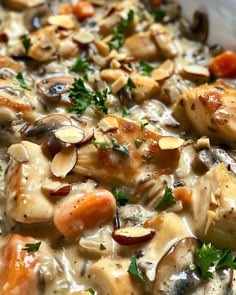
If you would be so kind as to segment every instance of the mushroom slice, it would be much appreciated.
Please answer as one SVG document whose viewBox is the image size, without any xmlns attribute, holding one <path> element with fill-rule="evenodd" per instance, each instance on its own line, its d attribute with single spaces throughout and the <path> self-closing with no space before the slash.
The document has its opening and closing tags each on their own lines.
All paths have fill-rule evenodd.
<svg viewBox="0 0 236 295">
<path fill-rule="evenodd" d="M 232 269 L 226 269 L 222 271 L 214 272 L 212 280 L 201 280 L 198 270 L 190 270 L 190 265 L 194 263 L 194 252 L 195 248 L 200 246 L 200 244 L 196 239 L 188 237 L 181 240 L 174 244 L 160 261 L 157 266 L 156 273 L 156 278 L 152 289 L 153 294 L 163 294 L 167 295 L 180 294 L 186 294 L 199 295 L 204 294 L 215 295 L 228 294 L 228 292 L 232 291 L 232 278 L 233 274 Z"/>
<path fill-rule="evenodd" d="M 73 169 L 76 164 L 78 155 L 77 153 L 77 149 L 75 147 L 71 146 L 65 148 L 57 154 L 55 156 L 51 164 L 51 170 L 54 176 L 63 178 Z"/>
<path fill-rule="evenodd" d="M 131 226 L 133 227 L 129 227 L 121 228 L 116 230 L 112 233 L 112 237 L 115 241 L 121 245 L 125 245 L 127 246 L 132 245 L 136 245 L 142 243 L 143 243 L 152 239 L 155 234 L 155 230 L 150 228 L 145 228 L 141 226 Z"/>
<path fill-rule="evenodd" d="M 23 17 L 26 28 L 31 32 L 38 30 L 48 24 L 48 17 L 53 14 L 48 5 L 49 4 L 43 3 L 41 4 L 36 6 L 31 7 L 24 11 L 24 15 Z"/>
<path fill-rule="evenodd" d="M 75 144 L 82 142 L 85 136 L 83 129 L 80 128 L 75 126 L 64 126 L 60 128 L 59 128 L 54 132 L 54 136 L 59 140 L 64 143 Z"/>
<path fill-rule="evenodd" d="M 53 114 L 45 117 L 36 121 L 25 130 L 23 132 L 23 137 L 41 137 L 49 135 L 52 131 L 63 126 L 70 126 L 71 122 L 70 118 L 66 117 L 65 115 L 59 114 Z"/>
<path fill-rule="evenodd" d="M 62 94 L 67 92 L 74 81 L 74 79 L 75 78 L 67 76 L 69 77 L 54 77 L 42 80 L 37 85 L 37 90 L 39 93 L 47 102 L 52 103 L 57 103 L 60 99 Z"/>
</svg>

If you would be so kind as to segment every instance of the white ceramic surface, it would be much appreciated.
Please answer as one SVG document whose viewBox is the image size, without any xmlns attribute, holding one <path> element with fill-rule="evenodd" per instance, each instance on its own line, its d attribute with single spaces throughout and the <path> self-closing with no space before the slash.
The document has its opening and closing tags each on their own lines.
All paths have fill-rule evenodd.
<svg viewBox="0 0 236 295">
<path fill-rule="evenodd" d="M 191 21 L 194 11 L 199 10 L 204 11 L 208 14 L 209 18 L 210 25 L 209 32 L 208 44 L 212 45 L 216 43 L 223 45 L 227 49 L 231 49 L 236 51 L 236 0 L 177 0 L 180 4 L 182 8 L 183 14 L 185 16 Z"/>
</svg>

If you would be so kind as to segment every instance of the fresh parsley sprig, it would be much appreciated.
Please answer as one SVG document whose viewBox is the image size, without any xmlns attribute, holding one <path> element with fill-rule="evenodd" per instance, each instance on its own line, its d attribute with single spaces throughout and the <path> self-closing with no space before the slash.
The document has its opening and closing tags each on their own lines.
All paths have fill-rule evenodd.
<svg viewBox="0 0 236 295">
<path fill-rule="evenodd" d="M 156 210 L 162 209 L 172 205 L 176 204 L 176 200 L 175 200 L 173 192 L 171 188 L 167 187 L 166 186 L 164 194 L 162 198 L 159 202 L 154 208 Z"/>
<path fill-rule="evenodd" d="M 166 16 L 166 12 L 160 9 L 161 8 L 156 8 L 154 12 L 154 18 L 155 22 L 162 22 L 165 16 Z"/>
<path fill-rule="evenodd" d="M 115 188 L 113 188 L 112 187 L 111 192 L 115 198 L 116 200 L 116 202 L 118 206 L 122 206 L 126 205 L 128 201 L 128 197 L 125 194 L 123 190 L 119 190 Z"/>
<path fill-rule="evenodd" d="M 26 36 L 28 35 L 24 35 L 20 36 L 20 39 L 25 49 L 25 52 L 28 53 L 29 49 L 32 44 L 31 43 L 31 39 Z"/>
<path fill-rule="evenodd" d="M 87 71 L 91 70 L 90 64 L 88 62 L 85 57 L 78 57 L 72 66 L 70 70 L 77 73 L 84 73 L 84 75 Z"/>
<path fill-rule="evenodd" d="M 22 249 L 27 251 L 28 252 L 33 252 L 38 251 L 41 244 L 41 242 L 39 242 L 37 243 L 32 244 L 30 243 L 25 244 L 25 248 L 22 248 Z"/>
<path fill-rule="evenodd" d="M 118 26 L 120 30 L 124 30 L 126 29 L 133 23 L 134 19 L 134 11 L 132 10 L 131 9 L 128 13 L 127 18 L 125 19 L 121 19 L 118 24 Z"/>
<path fill-rule="evenodd" d="M 136 256 L 133 256 L 131 260 L 131 262 L 129 266 L 128 271 L 129 273 L 138 277 L 139 278 L 143 281 L 145 281 L 144 277 L 138 268 L 137 264 L 137 260 Z"/>
<path fill-rule="evenodd" d="M 154 68 L 154 67 L 145 61 L 143 60 L 142 59 L 139 63 L 139 70 L 141 75 L 146 76 L 150 76 L 150 74 Z"/>
<path fill-rule="evenodd" d="M 74 104 L 74 106 L 68 107 L 68 111 L 70 112 L 74 112 L 78 114 L 80 114 L 84 112 L 90 105 L 95 105 L 97 108 L 99 110 L 106 114 L 108 113 L 108 109 L 106 105 L 106 100 L 109 93 L 109 91 L 107 88 L 102 91 L 93 91 L 95 92 L 90 91 L 85 87 L 84 82 L 80 77 L 79 79 L 75 79 L 74 83 L 72 85 L 69 90 L 69 96 L 72 100 Z"/>
<path fill-rule="evenodd" d="M 131 90 L 136 88 L 136 86 L 133 80 L 129 77 L 125 86 L 124 85 L 124 90 L 128 91 L 132 91 Z"/>
<path fill-rule="evenodd" d="M 22 73 L 18 73 L 15 78 L 15 79 L 19 84 L 21 88 L 25 89 L 30 91 L 31 90 L 27 85 L 24 80 Z"/>
</svg>

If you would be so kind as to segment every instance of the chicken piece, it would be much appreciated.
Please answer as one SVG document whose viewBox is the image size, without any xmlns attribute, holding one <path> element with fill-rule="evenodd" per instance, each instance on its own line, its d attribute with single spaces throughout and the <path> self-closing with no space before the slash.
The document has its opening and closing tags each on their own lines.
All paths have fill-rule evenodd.
<svg viewBox="0 0 236 295">
<path fill-rule="evenodd" d="M 87 273 L 91 276 L 91 282 L 95 283 L 95 287 L 99 294 L 107 294 L 118 295 L 122 294 L 131 295 L 133 294 L 138 295 L 144 294 L 144 285 L 140 279 L 132 275 L 127 272 L 131 261 L 126 258 L 118 258 L 114 259 L 108 258 L 102 258 L 92 265 Z"/>
<path fill-rule="evenodd" d="M 32 112 L 35 107 L 37 103 L 33 99 L 28 92 L 27 92 L 22 88 L 14 81 L 10 79 L 0 80 L 0 122 L 4 124 L 11 122 L 19 115 L 26 119 L 30 119 L 33 114 Z"/>
<path fill-rule="evenodd" d="M 48 26 L 31 33 L 27 36 L 29 37 L 31 41 L 31 45 L 28 52 L 28 56 L 29 56 L 38 61 L 45 62 L 43 61 L 48 61 L 52 59 L 53 55 L 55 55 L 57 50 L 58 49 L 60 44 L 58 39 L 56 35 L 55 28 L 54 26 Z"/>
<path fill-rule="evenodd" d="M 200 135 L 207 136 L 213 141 L 228 143 L 232 143 L 236 141 L 236 90 L 229 86 L 228 86 L 221 82 L 217 82 L 210 85 L 206 84 L 194 89 L 189 90 L 185 92 L 180 102 L 179 107 L 183 106 L 184 109 L 189 120 Z"/>
<path fill-rule="evenodd" d="M 74 172 L 94 178 L 103 182 L 116 185 L 121 184 L 131 185 L 136 183 L 139 175 L 143 173 L 150 173 L 156 171 L 160 174 L 171 174 L 177 167 L 181 151 L 177 148 L 171 149 L 160 149 L 158 142 L 163 136 L 148 129 L 129 120 L 124 119 L 114 115 L 110 115 L 101 120 L 99 124 L 101 130 L 96 130 L 94 134 L 95 140 L 80 147 L 78 151 L 78 160 L 74 169 Z M 141 144 L 138 149 L 136 145 L 137 140 L 141 140 Z"/>
<path fill-rule="evenodd" d="M 235 240 L 236 236 L 236 177 L 228 171 L 223 163 L 221 163 L 216 166 L 213 166 L 210 171 L 205 174 L 204 176 L 200 177 L 193 190 L 192 197 L 193 228 L 197 236 L 203 241 L 212 242 L 215 246 L 224 247 L 228 246 L 235 250 L 236 250 Z"/>
<path fill-rule="evenodd" d="M 54 209 L 53 205 L 43 194 L 41 190 L 41 186 L 44 179 L 51 176 L 50 167 L 48 160 L 43 154 L 40 146 L 27 141 L 22 141 L 21 143 L 27 151 L 28 157 L 28 161 L 26 157 L 23 162 L 17 162 L 17 154 L 10 159 L 5 176 L 6 186 L 6 214 L 11 221 L 16 221 L 24 223 L 43 222 L 51 221 L 53 217 Z"/>
<path fill-rule="evenodd" d="M 17 63 L 12 59 L 6 56 L 4 56 L 0 55 L 0 69 L 3 70 L 1 69 L 6 69 L 10 70 L 14 73 L 18 73 L 22 71 L 22 65 L 21 65 L 18 63 Z"/>
<path fill-rule="evenodd" d="M 160 58 L 160 51 L 155 44 L 155 43 L 152 37 L 151 32 L 147 31 L 149 32 L 140 32 L 133 35 L 127 38 L 126 39 L 123 47 L 124 47 L 129 55 L 139 59 L 150 60 L 148 61 L 156 60 Z"/>
<path fill-rule="evenodd" d="M 36 6 L 38 5 L 47 2 L 44 0 L 32 0 L 28 1 L 22 0 L 3 0 L 3 4 L 7 7 L 14 10 L 20 11 L 26 9 L 30 7 Z"/>
</svg>

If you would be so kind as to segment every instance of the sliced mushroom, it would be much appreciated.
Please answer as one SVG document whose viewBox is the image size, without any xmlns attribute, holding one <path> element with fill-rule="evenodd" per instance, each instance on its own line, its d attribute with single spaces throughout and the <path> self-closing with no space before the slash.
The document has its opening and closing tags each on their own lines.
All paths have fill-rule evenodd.
<svg viewBox="0 0 236 295">
<path fill-rule="evenodd" d="M 197 40 L 201 42 L 206 42 L 208 36 L 209 24 L 208 17 L 206 13 L 200 11 L 196 11 L 193 16 L 193 22 L 191 25 L 187 20 L 183 19 L 180 22 L 180 29 L 184 37 L 185 37 L 191 40 Z"/>
<path fill-rule="evenodd" d="M 48 20 L 47 22 L 49 16 L 52 15 L 52 12 L 49 7 L 48 4 L 44 3 L 37 6 L 31 7 L 26 10 L 25 10 L 23 18 L 24 19 L 24 23 L 27 29 L 31 32 L 38 30 L 48 24 Z"/>
<path fill-rule="evenodd" d="M 200 244 L 196 239 L 188 237 L 181 240 L 174 244 L 160 261 L 158 264 L 156 271 L 156 278 L 152 289 L 153 294 L 173 295 L 174 294 L 187 294 L 198 295 L 205 294 L 212 295 L 231 294 L 232 290 L 232 281 L 233 273 L 232 269 L 226 269 L 213 273 L 213 280 L 202 280 L 198 271 L 199 270 L 190 270 L 190 265 L 194 263 L 194 252 L 195 248 L 200 246 Z"/>
<path fill-rule="evenodd" d="M 236 161 L 232 154 L 229 153 L 231 152 L 220 147 L 214 146 L 213 145 L 210 149 L 210 151 L 212 154 L 212 156 L 215 161 L 222 162 L 226 165 L 228 169 L 236 175 Z"/>
<path fill-rule="evenodd" d="M 201 175 L 206 173 L 206 172 L 210 170 L 214 163 L 212 155 L 210 151 L 208 150 L 200 150 L 195 156 L 193 160 L 192 165 L 193 171 L 197 174 Z"/>
<path fill-rule="evenodd" d="M 61 98 L 62 94 L 67 92 L 74 80 L 74 78 L 72 77 L 65 77 L 61 76 L 63 77 L 54 77 L 42 80 L 37 85 L 37 90 L 42 97 L 49 103 L 57 103 Z"/>
</svg>

